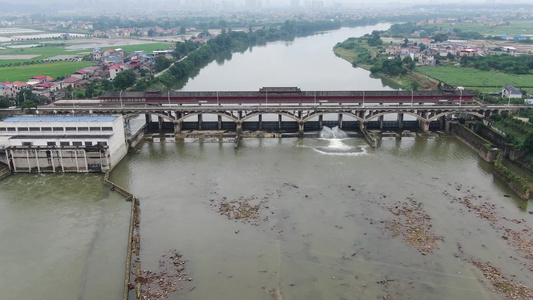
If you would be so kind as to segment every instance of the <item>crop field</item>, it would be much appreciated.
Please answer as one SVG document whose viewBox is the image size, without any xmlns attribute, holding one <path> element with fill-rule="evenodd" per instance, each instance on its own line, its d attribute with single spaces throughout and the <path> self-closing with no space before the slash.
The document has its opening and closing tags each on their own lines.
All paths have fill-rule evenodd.
<svg viewBox="0 0 533 300">
<path fill-rule="evenodd" d="M 463 31 L 471 31 L 478 32 L 484 35 L 503 35 L 505 32 L 509 35 L 513 35 L 520 34 L 524 35 L 533 32 L 533 22 L 529 21 L 511 21 L 509 25 L 500 25 L 490 26 L 485 24 L 479 23 L 459 23 L 455 25 L 449 24 L 436 24 L 428 25 L 428 27 L 433 27 L 435 26 L 442 27 L 442 29 L 459 29 Z"/>
<path fill-rule="evenodd" d="M 91 52 L 93 49 L 90 44 L 90 40 L 87 40 L 87 48 L 72 51 L 65 48 L 71 44 L 57 45 L 46 45 L 42 47 L 38 47 L 14 49 L 9 48 L 7 49 L 0 49 L 0 55 L 8 55 L 12 56 L 17 55 L 37 55 L 36 57 L 29 59 L 25 58 L 19 59 L 11 58 L 13 59 L 0 59 L 0 65 L 5 65 L 15 63 L 20 63 L 40 60 L 60 55 L 75 55 L 84 52 Z M 119 45 L 104 47 L 103 50 L 120 48 L 129 53 L 138 50 L 143 50 L 146 52 L 151 52 L 155 50 L 166 50 L 170 48 L 171 43 L 146 43 L 148 44 L 128 45 L 123 46 Z"/>
<path fill-rule="evenodd" d="M 171 44 L 169 43 L 151 43 L 149 44 L 128 45 L 122 46 L 102 47 L 104 48 L 101 48 L 105 50 L 110 49 L 115 49 L 120 48 L 126 52 L 129 53 L 136 51 L 144 50 L 147 53 L 152 52 L 158 50 L 168 50 Z M 93 49 L 89 49 L 87 50 L 91 50 Z"/>
<path fill-rule="evenodd" d="M 43 47 L 37 47 L 27 48 L 13 49 L 9 48 L 0 50 L 0 55 L 39 55 L 31 59 L 8 59 L 0 60 L 0 65 L 8 64 L 14 62 L 16 63 L 19 62 L 33 61 L 40 60 L 58 55 L 71 54 L 75 54 L 79 51 L 68 51 L 64 49 L 64 46 L 45 46 Z"/>
<path fill-rule="evenodd" d="M 55 63 L 50 63 L 29 65 L 10 67 L 0 67 L 0 82 L 8 81 L 22 81 L 26 82 L 29 78 L 39 75 L 46 75 L 54 78 L 68 76 L 72 73 L 82 68 L 93 65 L 89 62 L 57 62 Z"/>
<path fill-rule="evenodd" d="M 471 68 L 447 67 L 418 67 L 416 70 L 428 76 L 453 86 L 473 87 L 498 89 L 507 84 L 511 84 L 518 88 L 523 87 L 533 88 L 533 75 L 519 75 L 488 71 L 483 71 Z"/>
</svg>

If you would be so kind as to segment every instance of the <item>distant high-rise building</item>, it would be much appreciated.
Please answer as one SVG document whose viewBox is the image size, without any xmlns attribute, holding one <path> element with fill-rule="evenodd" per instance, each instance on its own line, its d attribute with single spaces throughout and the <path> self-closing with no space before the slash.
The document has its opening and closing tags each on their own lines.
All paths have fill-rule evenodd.
<svg viewBox="0 0 533 300">
<path fill-rule="evenodd" d="M 323 1 L 317 0 L 306 0 L 305 3 L 305 7 L 308 9 L 322 9 L 324 6 Z"/>
<path fill-rule="evenodd" d="M 248 9 L 256 9 L 257 7 L 257 0 L 246 0 L 245 3 L 245 7 Z"/>
<path fill-rule="evenodd" d="M 300 4 L 300 0 L 291 0 L 291 8 L 299 8 Z"/>
</svg>

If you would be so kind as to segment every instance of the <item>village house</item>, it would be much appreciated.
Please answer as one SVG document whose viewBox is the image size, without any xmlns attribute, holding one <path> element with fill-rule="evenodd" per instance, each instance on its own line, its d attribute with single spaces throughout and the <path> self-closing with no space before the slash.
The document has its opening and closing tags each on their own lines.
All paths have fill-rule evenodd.
<svg viewBox="0 0 533 300">
<path fill-rule="evenodd" d="M 109 67 L 110 80 L 111 79 L 112 80 L 116 77 L 118 73 L 127 69 L 128 69 L 127 65 L 123 63 L 119 63 L 121 64 L 116 64 Z"/>
<path fill-rule="evenodd" d="M 35 76 L 29 79 L 27 83 L 29 84 L 27 85 L 33 85 L 45 82 L 50 82 L 54 80 L 52 77 L 43 75 L 37 75 L 39 76 Z"/>
<path fill-rule="evenodd" d="M 502 97 L 505 98 L 522 98 L 523 94 L 517 89 L 514 86 L 510 85 L 506 85 L 502 87 Z"/>
<path fill-rule="evenodd" d="M 102 56 L 103 52 L 102 49 L 98 47 L 97 47 L 92 50 L 92 52 L 93 60 L 97 61 L 101 60 L 103 55 Z"/>
</svg>

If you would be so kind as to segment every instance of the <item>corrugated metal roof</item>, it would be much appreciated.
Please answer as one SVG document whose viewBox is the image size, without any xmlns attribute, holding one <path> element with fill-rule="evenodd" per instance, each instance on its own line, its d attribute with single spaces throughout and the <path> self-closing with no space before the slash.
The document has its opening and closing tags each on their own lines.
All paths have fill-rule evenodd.
<svg viewBox="0 0 533 300">
<path fill-rule="evenodd" d="M 23 116 L 21 117 L 11 117 L 4 119 L 4 122 L 112 122 L 119 117 L 115 116 Z"/>
</svg>

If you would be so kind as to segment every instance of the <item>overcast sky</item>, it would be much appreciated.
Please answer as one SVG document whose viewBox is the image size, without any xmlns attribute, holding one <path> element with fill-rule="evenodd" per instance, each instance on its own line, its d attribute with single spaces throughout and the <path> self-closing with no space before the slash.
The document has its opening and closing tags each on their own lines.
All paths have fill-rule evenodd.
<svg viewBox="0 0 533 300">
<path fill-rule="evenodd" d="M 247 7 L 245 4 L 247 0 L 139 0 L 121 0 L 117 1 L 101 0 L 0 0 L 0 15 L 14 12 L 19 14 L 36 13 L 42 13 L 46 14 L 55 11 L 66 11 L 78 9 L 84 11 L 89 9 L 93 11 L 101 9 L 102 11 L 112 12 L 137 10 L 141 8 L 146 11 L 151 11 L 164 10 L 169 8 L 174 9 L 182 7 L 213 8 L 213 4 L 228 3 L 233 3 L 233 7 L 239 9 L 243 9 Z M 299 8 L 306 7 L 306 2 L 317 1 L 321 1 L 324 8 L 329 8 L 336 4 L 340 4 L 344 7 L 358 8 L 373 7 L 381 7 L 390 9 L 397 7 L 404 7 L 413 5 L 434 4 L 445 3 L 443 4 L 457 3 L 457 5 L 472 4 L 524 4 L 533 5 L 533 0 L 299 0 Z M 287 8 L 291 7 L 291 0 L 254 0 L 261 1 L 261 8 Z"/>
</svg>

